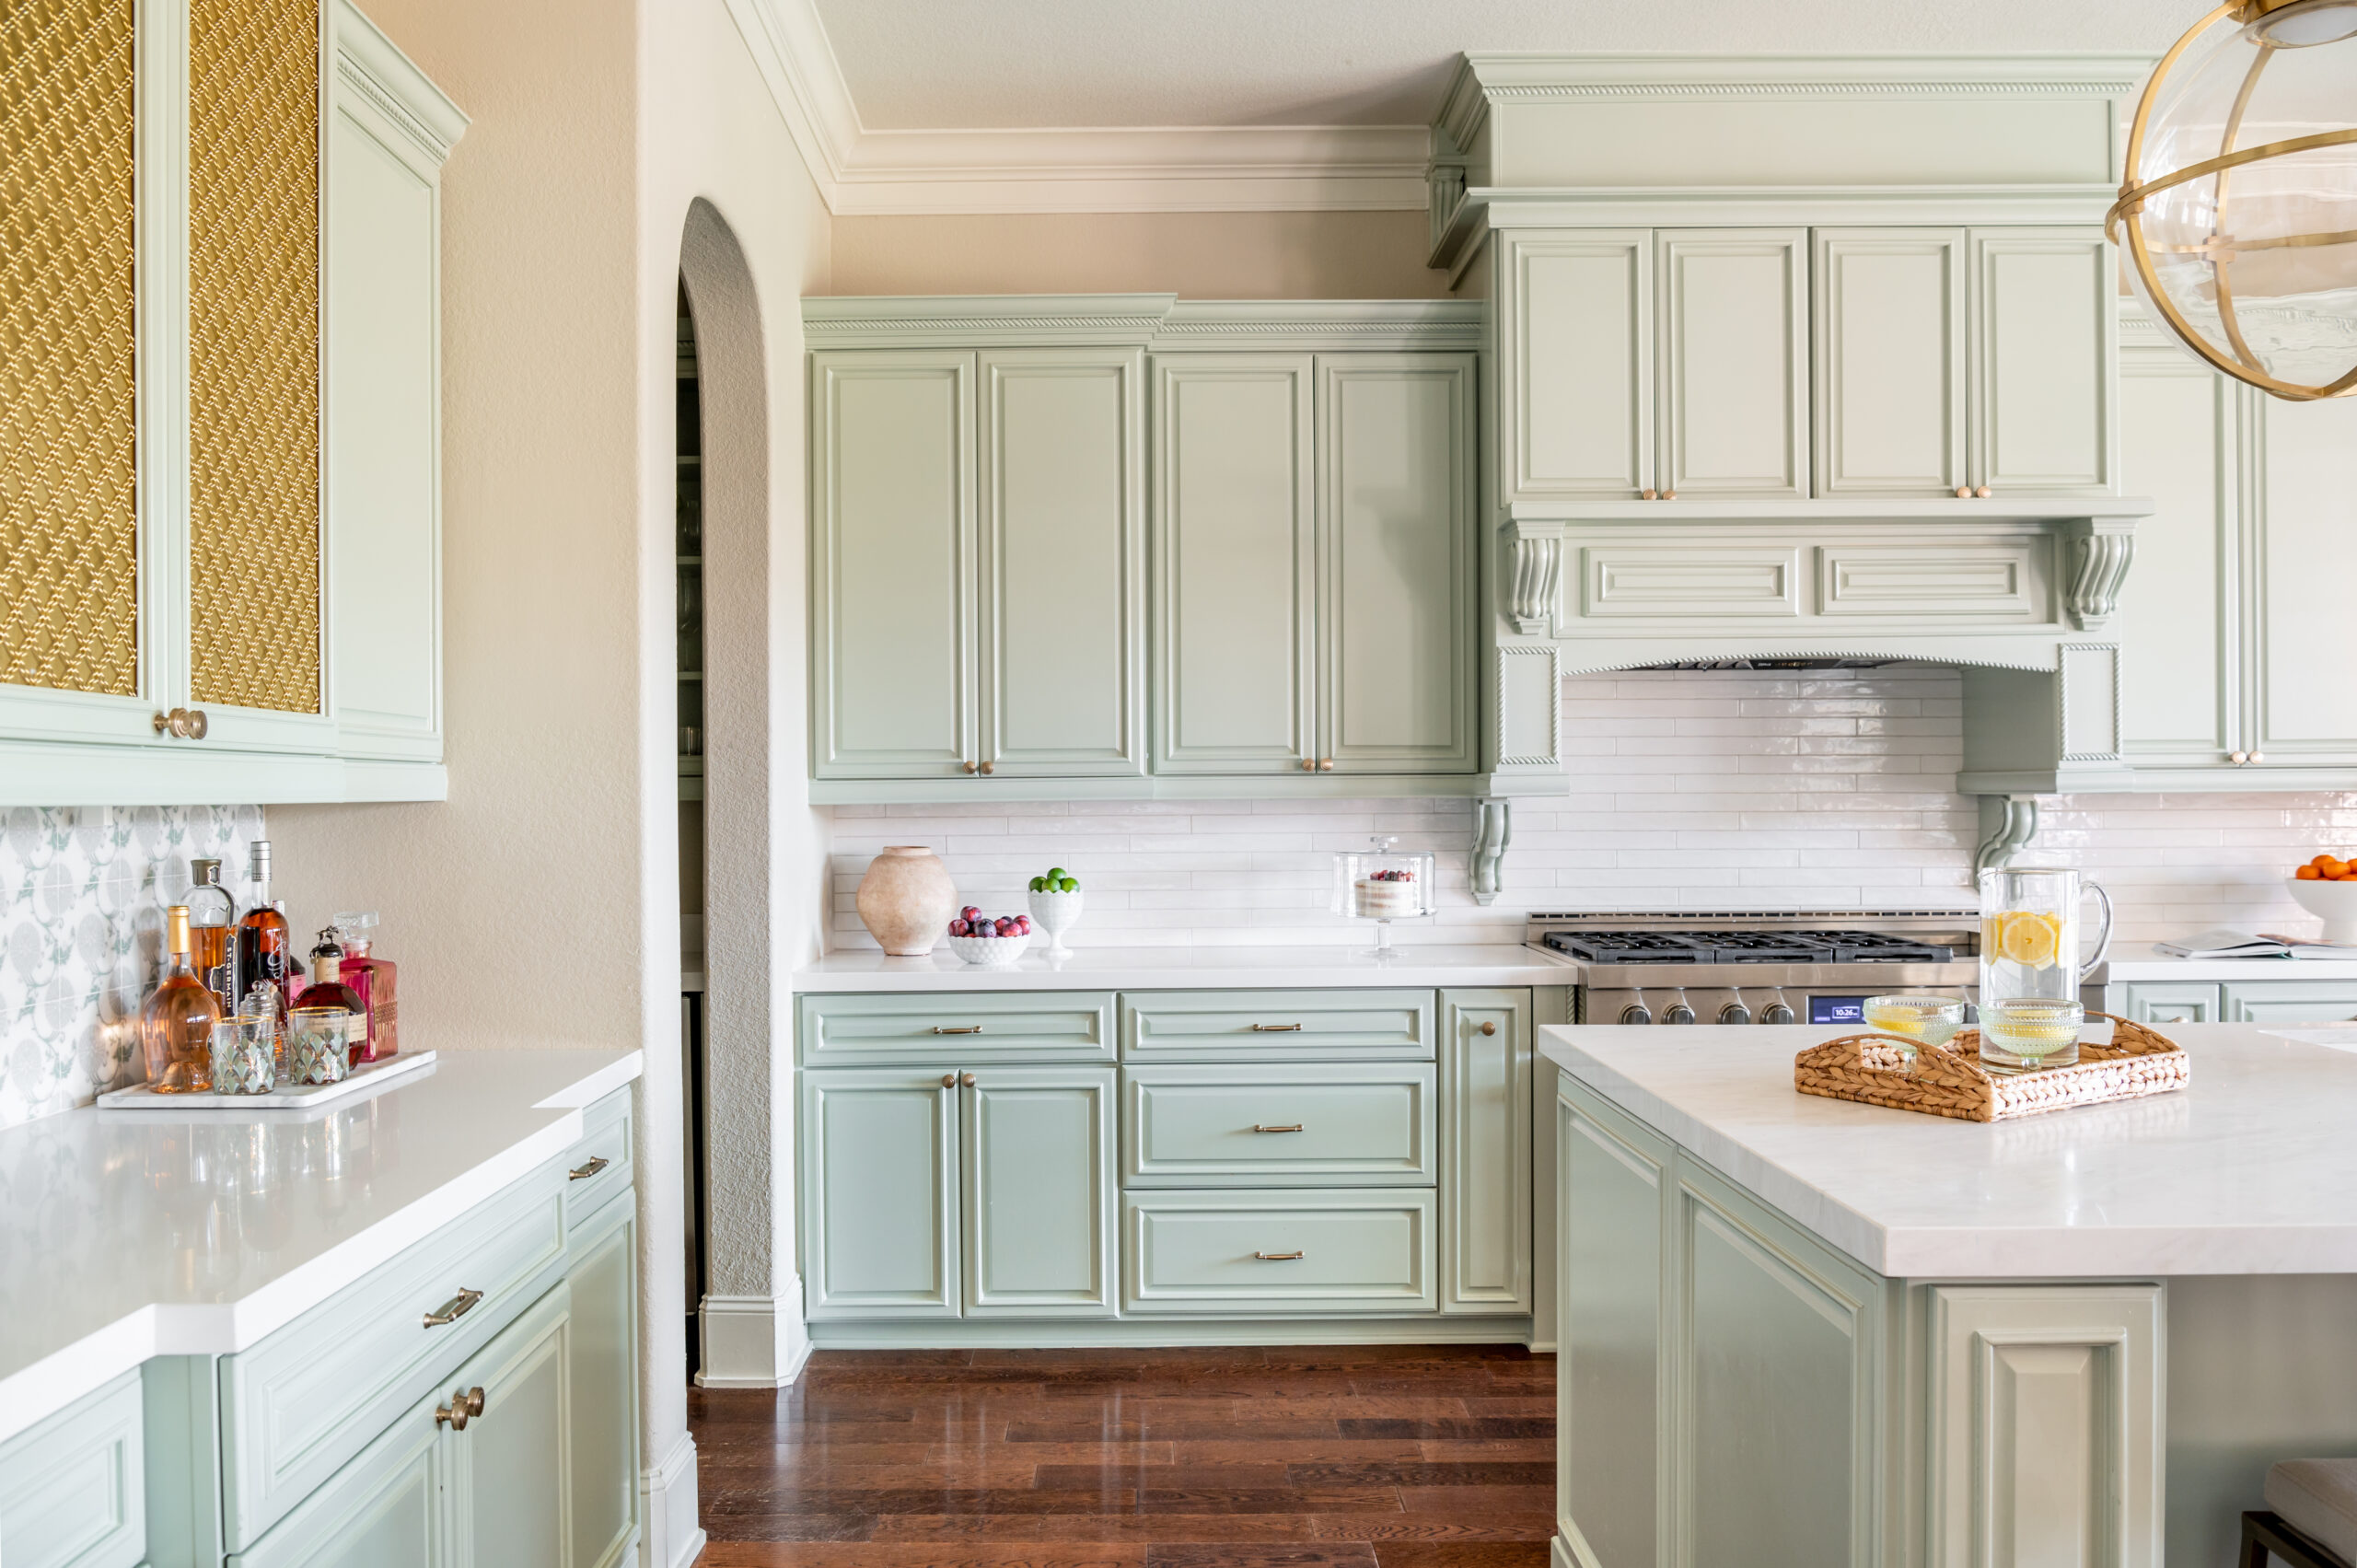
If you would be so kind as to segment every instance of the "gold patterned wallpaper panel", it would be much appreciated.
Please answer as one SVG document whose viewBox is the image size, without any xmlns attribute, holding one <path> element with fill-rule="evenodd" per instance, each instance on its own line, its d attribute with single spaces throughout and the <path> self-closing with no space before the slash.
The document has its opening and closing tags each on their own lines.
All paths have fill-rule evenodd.
<svg viewBox="0 0 2357 1568">
<path fill-rule="evenodd" d="M 192 695 L 198 701 L 309 714 L 319 712 L 319 14 L 316 0 L 192 0 L 190 17 L 190 202 Z"/>
<path fill-rule="evenodd" d="M 137 693 L 135 83 L 132 0 L 0 0 L 0 682 L 125 696 Z"/>
</svg>

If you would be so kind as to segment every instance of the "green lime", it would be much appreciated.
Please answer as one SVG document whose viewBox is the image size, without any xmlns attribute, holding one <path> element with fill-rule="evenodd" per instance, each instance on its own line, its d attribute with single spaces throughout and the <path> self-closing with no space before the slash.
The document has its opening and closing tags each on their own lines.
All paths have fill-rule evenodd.
<svg viewBox="0 0 2357 1568">
<path fill-rule="evenodd" d="M 1043 892 L 1049 889 L 1047 878 L 1035 877 L 1028 884 L 1029 890 L 1033 892 Z"/>
<path fill-rule="evenodd" d="M 1051 867 L 1046 875 L 1048 879 L 1052 882 L 1058 882 L 1064 878 L 1067 874 L 1062 867 Z"/>
<path fill-rule="evenodd" d="M 1063 892 L 1073 892 L 1077 891 L 1079 886 L 1076 880 L 1069 877 L 1063 877 L 1058 884 L 1058 890 Z"/>
</svg>

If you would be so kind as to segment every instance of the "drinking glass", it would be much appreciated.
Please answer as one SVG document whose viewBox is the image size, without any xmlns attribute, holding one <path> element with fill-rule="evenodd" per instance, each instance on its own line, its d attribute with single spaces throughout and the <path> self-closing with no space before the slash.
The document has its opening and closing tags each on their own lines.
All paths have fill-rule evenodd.
<svg viewBox="0 0 2357 1568">
<path fill-rule="evenodd" d="M 250 1016 L 215 1022 L 211 1037 L 212 1088 L 215 1094 L 237 1096 L 271 1094 L 275 1083 L 278 1032 L 275 1018 L 266 1014 L 258 1017 Z"/>
<path fill-rule="evenodd" d="M 306 1086 L 330 1085 L 343 1081 L 350 1072 L 350 1037 L 354 1021 L 354 1015 L 343 1007 L 298 1007 L 290 1012 L 286 1051 L 288 1075 L 293 1083 Z"/>
<path fill-rule="evenodd" d="M 2000 1073 L 2019 1073 L 2075 1064 L 2079 1055 L 2079 1036 L 2084 1021 L 2084 1008 L 2079 1002 L 2031 996 L 1982 1005 L 1980 1011 L 1980 1061 L 1985 1070 Z"/>
<path fill-rule="evenodd" d="M 1863 1021 L 1878 1032 L 1903 1037 L 1921 1046 L 1945 1046 L 1962 1028 L 1965 1005 L 1958 999 L 1935 995 L 1894 994 L 1868 997 L 1863 1005 Z M 1911 1064 L 1917 1053 L 1911 1049 L 1902 1051 Z"/>
</svg>

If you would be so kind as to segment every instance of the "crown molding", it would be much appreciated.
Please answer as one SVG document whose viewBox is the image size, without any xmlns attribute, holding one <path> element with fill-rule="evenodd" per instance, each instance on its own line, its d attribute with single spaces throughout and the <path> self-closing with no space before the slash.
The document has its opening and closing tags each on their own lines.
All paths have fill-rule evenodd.
<svg viewBox="0 0 2357 1568">
<path fill-rule="evenodd" d="M 1154 127 L 871 131 L 863 124 L 812 0 L 724 0 L 828 208 L 838 215 L 940 214 L 1351 210 L 1423 210 L 1431 135 L 1424 126 Z"/>
</svg>

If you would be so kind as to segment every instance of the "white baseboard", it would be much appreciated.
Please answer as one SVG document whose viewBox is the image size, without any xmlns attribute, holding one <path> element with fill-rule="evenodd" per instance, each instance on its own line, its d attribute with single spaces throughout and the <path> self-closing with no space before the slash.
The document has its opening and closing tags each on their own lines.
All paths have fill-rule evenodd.
<svg viewBox="0 0 2357 1568">
<path fill-rule="evenodd" d="M 641 1568 L 691 1568 L 706 1546 L 706 1535 L 699 1521 L 697 1457 L 692 1436 L 683 1432 L 665 1458 L 643 1472 L 641 1483 Z"/>
<path fill-rule="evenodd" d="M 800 1315 L 801 1290 L 798 1279 L 790 1282 L 788 1292 L 777 1296 L 744 1295 L 705 1295 L 700 1307 L 700 1338 L 702 1365 L 694 1380 L 699 1386 L 713 1388 L 773 1388 L 793 1383 L 812 1352 L 812 1342 Z"/>
</svg>

